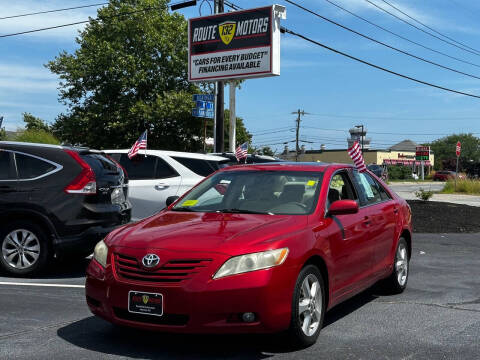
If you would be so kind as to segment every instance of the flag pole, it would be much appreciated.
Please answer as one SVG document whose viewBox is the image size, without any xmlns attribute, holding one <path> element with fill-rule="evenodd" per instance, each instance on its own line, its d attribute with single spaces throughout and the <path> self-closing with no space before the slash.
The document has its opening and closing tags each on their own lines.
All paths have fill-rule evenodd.
<svg viewBox="0 0 480 360">
<path fill-rule="evenodd" d="M 146 141 L 145 152 L 144 156 L 145 154 L 145 158 L 147 157 L 147 153 L 148 139 L 147 141 L 148 136 L 148 132 L 149 131 L 145 130 L 145 139 Z"/>
</svg>

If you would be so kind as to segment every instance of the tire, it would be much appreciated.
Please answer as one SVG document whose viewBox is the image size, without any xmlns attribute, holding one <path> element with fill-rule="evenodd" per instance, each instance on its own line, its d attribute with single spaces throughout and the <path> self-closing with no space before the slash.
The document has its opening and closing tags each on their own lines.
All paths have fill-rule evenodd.
<svg viewBox="0 0 480 360">
<path fill-rule="evenodd" d="M 402 293 L 405 289 L 407 285 L 409 272 L 409 262 L 410 256 L 406 240 L 402 237 L 400 238 L 396 249 L 395 256 L 393 264 L 392 274 L 384 281 L 384 287 L 389 293 L 394 294 L 398 294 Z"/>
<path fill-rule="evenodd" d="M 16 276 L 30 276 L 41 272 L 45 267 L 49 258 L 50 253 L 45 232 L 40 226 L 28 221 L 16 221 L 0 229 L 0 266 L 7 272 Z"/>
<path fill-rule="evenodd" d="M 293 346 L 303 348 L 313 345 L 316 341 L 322 328 L 326 308 L 325 295 L 325 287 L 323 278 L 318 268 L 313 265 L 308 265 L 301 270 L 295 285 L 292 304 L 291 319 L 290 327 L 288 331 L 288 336 Z M 316 284 L 315 296 L 312 296 L 313 284 Z M 307 328 L 308 322 L 306 316 L 310 316 L 310 326 Z M 308 292 L 309 299 L 305 298 L 305 292 Z M 308 285 L 309 293 L 307 290 Z"/>
</svg>

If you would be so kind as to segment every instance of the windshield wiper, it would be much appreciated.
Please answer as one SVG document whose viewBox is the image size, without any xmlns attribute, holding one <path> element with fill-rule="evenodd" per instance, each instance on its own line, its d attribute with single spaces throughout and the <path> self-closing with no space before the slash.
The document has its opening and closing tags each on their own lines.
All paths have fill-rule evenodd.
<svg viewBox="0 0 480 360">
<path fill-rule="evenodd" d="M 231 209 L 226 209 L 216 210 L 216 212 L 223 213 L 236 213 L 255 214 L 264 214 L 273 215 L 273 213 L 267 212 L 263 212 L 250 210 L 234 208 L 229 208 Z"/>
<path fill-rule="evenodd" d="M 196 211 L 189 207 L 174 207 L 176 208 L 172 208 L 171 211 L 175 211 L 192 212 L 196 212 Z"/>
</svg>

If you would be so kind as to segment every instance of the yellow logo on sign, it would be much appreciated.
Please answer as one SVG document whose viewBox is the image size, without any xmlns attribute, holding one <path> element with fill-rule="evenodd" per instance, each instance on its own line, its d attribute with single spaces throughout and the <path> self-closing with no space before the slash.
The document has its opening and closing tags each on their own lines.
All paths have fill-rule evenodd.
<svg viewBox="0 0 480 360">
<path fill-rule="evenodd" d="M 222 40 L 224 44 L 228 45 L 233 39 L 235 35 L 236 27 L 236 22 L 228 21 L 230 22 L 225 22 L 219 25 L 219 31 L 221 39 Z"/>
<path fill-rule="evenodd" d="M 142 299 L 144 304 L 146 305 L 147 304 L 149 300 L 149 296 L 147 295 L 142 295 Z"/>
</svg>

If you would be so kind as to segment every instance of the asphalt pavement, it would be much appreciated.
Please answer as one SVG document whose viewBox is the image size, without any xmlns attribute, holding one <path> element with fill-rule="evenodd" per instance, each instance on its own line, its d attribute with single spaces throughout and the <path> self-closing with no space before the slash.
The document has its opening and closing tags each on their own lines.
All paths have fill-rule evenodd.
<svg viewBox="0 0 480 360">
<path fill-rule="evenodd" d="M 316 344 L 306 349 L 296 350 L 289 347 L 281 336 L 171 335 L 118 328 L 91 315 L 85 303 L 83 285 L 86 260 L 74 265 L 60 265 L 42 278 L 30 279 L 0 278 L 0 359 L 234 359 L 480 359 L 480 279 L 479 275 L 480 234 L 415 234 L 409 285 L 402 295 L 387 296 L 376 286 L 327 312 L 324 327 Z"/>
<path fill-rule="evenodd" d="M 389 187 L 398 194 L 398 195 L 406 200 L 419 200 L 414 193 L 421 188 L 427 191 L 431 191 L 438 192 L 442 190 L 445 184 L 444 182 L 390 182 Z M 434 194 L 430 200 L 431 201 L 447 202 L 465 205 L 480 207 L 480 196 L 459 194 Z"/>
</svg>

